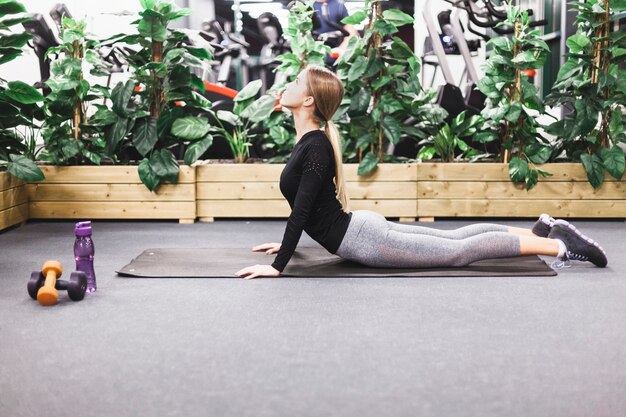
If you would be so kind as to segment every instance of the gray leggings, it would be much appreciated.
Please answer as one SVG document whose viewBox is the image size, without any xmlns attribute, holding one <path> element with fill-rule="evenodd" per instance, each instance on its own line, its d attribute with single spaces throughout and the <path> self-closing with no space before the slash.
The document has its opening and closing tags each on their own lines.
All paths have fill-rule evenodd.
<svg viewBox="0 0 626 417">
<path fill-rule="evenodd" d="M 352 211 L 352 217 L 345 236 L 336 253 L 340 257 L 372 267 L 403 268 L 421 268 L 463 266 L 482 259 L 520 256 L 520 246 L 519 237 L 507 232 L 508 228 L 502 225 L 485 223 L 476 224 L 453 230 L 440 230 L 420 226 L 399 224 L 386 220 L 384 216 L 372 211 L 364 210 Z"/>
</svg>

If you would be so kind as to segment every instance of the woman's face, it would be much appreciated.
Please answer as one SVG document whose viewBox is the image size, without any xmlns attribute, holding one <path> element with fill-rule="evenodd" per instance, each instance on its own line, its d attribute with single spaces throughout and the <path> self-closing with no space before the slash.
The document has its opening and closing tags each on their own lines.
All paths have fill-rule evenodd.
<svg viewBox="0 0 626 417">
<path fill-rule="evenodd" d="M 298 75 L 294 81 L 288 84 L 280 99 L 280 104 L 284 107 L 291 110 L 299 108 L 303 106 L 311 105 L 313 102 L 313 98 L 309 95 L 307 87 L 307 72 L 303 71 Z"/>
</svg>

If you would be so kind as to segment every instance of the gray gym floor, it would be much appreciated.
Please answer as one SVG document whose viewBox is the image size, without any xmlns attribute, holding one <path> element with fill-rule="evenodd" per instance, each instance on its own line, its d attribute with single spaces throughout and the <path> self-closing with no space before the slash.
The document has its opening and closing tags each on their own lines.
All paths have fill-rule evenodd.
<svg viewBox="0 0 626 417">
<path fill-rule="evenodd" d="M 31 272 L 48 259 L 60 259 L 68 273 L 72 268 L 73 222 L 34 222 L 0 233 L 0 417 L 33 416 L 217 416 L 292 417 L 315 416 L 429 416 L 438 417 L 471 416 L 594 417 L 626 415 L 626 244 L 626 224 L 622 221 L 573 221 L 581 230 L 604 245 L 610 260 L 606 270 L 580 263 L 554 277 L 516 278 L 268 278 L 245 281 L 241 279 L 137 279 L 117 277 L 114 271 L 148 247 L 246 247 L 281 239 L 285 222 L 262 220 L 241 221 L 219 220 L 212 224 L 179 225 L 173 222 L 94 222 L 98 292 L 75 304 L 62 295 L 60 304 L 45 309 L 27 296 L 26 285 Z M 427 225 L 440 228 L 458 228 L 470 221 L 439 221 Z M 531 221 L 494 221 L 529 228 Z M 303 236 L 300 246 L 316 245 L 308 236 Z"/>
</svg>

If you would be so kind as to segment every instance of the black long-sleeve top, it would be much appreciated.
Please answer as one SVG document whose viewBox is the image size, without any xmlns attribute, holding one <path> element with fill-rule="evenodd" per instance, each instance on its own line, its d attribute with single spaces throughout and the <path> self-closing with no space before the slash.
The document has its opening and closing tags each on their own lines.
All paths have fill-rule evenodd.
<svg viewBox="0 0 626 417">
<path fill-rule="evenodd" d="M 293 255 L 303 230 L 312 238 L 326 249 L 333 254 L 337 251 L 347 230 L 352 214 L 344 211 L 336 197 L 336 189 L 333 179 L 335 175 L 335 163 L 332 145 L 324 132 L 320 130 L 314 130 L 303 135 L 294 147 L 290 158 L 280 176 L 280 190 L 289 203 L 292 210 L 288 219 L 280 250 L 271 266 L 282 272 Z"/>
</svg>

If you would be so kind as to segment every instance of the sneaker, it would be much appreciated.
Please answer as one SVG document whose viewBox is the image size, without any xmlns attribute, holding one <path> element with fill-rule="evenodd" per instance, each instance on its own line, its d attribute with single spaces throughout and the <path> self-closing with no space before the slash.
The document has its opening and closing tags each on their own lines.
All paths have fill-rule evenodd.
<svg viewBox="0 0 626 417">
<path fill-rule="evenodd" d="M 532 228 L 532 233 L 540 237 L 548 237 L 549 234 L 555 221 L 555 219 L 551 217 L 547 214 L 543 213 L 535 223 Z"/>
<path fill-rule="evenodd" d="M 562 240 L 566 247 L 566 252 L 563 261 L 571 260 L 586 261 L 590 262 L 599 267 L 606 267 L 607 261 L 606 252 L 595 242 L 578 231 L 576 227 L 565 221 L 556 219 L 547 238 Z"/>
</svg>

